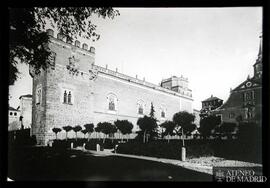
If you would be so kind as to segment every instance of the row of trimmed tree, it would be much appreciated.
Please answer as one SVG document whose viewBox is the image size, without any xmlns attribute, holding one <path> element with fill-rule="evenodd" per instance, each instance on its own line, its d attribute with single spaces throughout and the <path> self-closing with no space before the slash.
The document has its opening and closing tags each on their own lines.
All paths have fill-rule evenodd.
<svg viewBox="0 0 270 188">
<path fill-rule="evenodd" d="M 159 137 L 164 138 L 166 135 L 169 143 L 169 140 L 170 136 L 177 135 L 184 137 L 186 134 L 190 134 L 196 129 L 196 125 L 193 123 L 195 119 L 194 115 L 186 111 L 181 111 L 177 113 L 174 114 L 172 122 L 168 120 L 158 125 L 158 120 L 156 119 L 154 114 L 155 112 L 152 102 L 151 104 L 151 108 L 149 116 L 145 116 L 141 118 L 138 119 L 137 123 L 138 127 L 139 125 L 140 131 L 138 131 L 138 135 L 139 139 L 141 137 L 143 141 L 143 143 L 147 143 L 149 140 L 154 139 Z M 183 141 L 183 146 L 184 144 L 184 140 L 182 139 Z"/>
<path fill-rule="evenodd" d="M 78 132 L 82 132 L 84 135 L 88 134 L 88 142 L 90 139 L 90 137 L 93 132 L 99 133 L 103 133 L 105 135 L 103 138 L 103 142 L 105 142 L 105 139 L 109 137 L 112 138 L 113 138 L 115 133 L 118 131 L 122 134 L 122 141 L 124 135 L 128 135 L 128 136 L 132 133 L 133 125 L 132 123 L 127 120 L 116 120 L 113 124 L 109 122 L 99 122 L 95 128 L 93 123 L 87 124 L 84 125 L 84 129 L 79 125 L 73 127 L 68 125 L 69 126 L 63 126 L 62 129 L 57 127 L 55 127 L 51 130 L 55 133 L 57 140 L 57 134 L 63 130 L 66 132 L 66 141 L 68 138 L 68 132 L 73 131 L 74 131 L 76 136 L 76 141 L 77 139 L 77 134 Z"/>
</svg>

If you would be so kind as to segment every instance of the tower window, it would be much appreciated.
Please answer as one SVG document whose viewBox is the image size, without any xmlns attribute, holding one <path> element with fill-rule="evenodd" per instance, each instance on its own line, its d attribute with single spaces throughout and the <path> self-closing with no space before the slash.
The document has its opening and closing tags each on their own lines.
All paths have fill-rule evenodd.
<svg viewBox="0 0 270 188">
<path fill-rule="evenodd" d="M 13 114 L 11 111 L 10 113 L 11 117 Z"/>
<path fill-rule="evenodd" d="M 38 88 L 36 91 L 36 102 L 37 106 L 39 104 L 41 104 L 42 96 L 42 92 L 41 88 Z"/>
<path fill-rule="evenodd" d="M 65 103 L 67 103 L 67 93 L 65 89 L 64 94 L 63 98 L 64 96 L 63 101 Z"/>
<path fill-rule="evenodd" d="M 14 116 L 17 116 L 17 113 L 15 111 Z"/>
<path fill-rule="evenodd" d="M 68 103 L 71 104 L 71 91 L 69 91 L 68 96 Z"/>
<path fill-rule="evenodd" d="M 61 92 L 63 92 L 62 95 L 62 99 L 60 100 L 62 100 L 64 104 L 73 104 L 73 99 L 74 101 L 73 96 L 73 92 L 71 90 L 65 89 Z"/>
</svg>

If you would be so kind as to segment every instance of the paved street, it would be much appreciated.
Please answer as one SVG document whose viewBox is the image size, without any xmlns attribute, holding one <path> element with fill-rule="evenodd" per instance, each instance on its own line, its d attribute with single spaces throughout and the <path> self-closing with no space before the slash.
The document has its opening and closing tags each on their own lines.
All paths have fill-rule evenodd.
<svg viewBox="0 0 270 188">
<path fill-rule="evenodd" d="M 36 147 L 37 148 L 19 149 L 9 152 L 8 173 L 9 178 L 16 180 L 56 180 L 71 181 L 75 180 L 84 181 L 212 181 L 212 176 L 204 173 L 197 172 L 172 165 L 158 162 L 114 156 L 95 156 L 89 153 L 84 153 L 80 151 L 72 151 L 68 150 L 58 151 L 50 148 Z"/>
</svg>

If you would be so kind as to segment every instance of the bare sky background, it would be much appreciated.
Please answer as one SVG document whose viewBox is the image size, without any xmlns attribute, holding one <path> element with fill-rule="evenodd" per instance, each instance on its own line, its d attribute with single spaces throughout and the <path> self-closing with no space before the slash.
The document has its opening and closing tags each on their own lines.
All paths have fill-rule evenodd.
<svg viewBox="0 0 270 188">
<path fill-rule="evenodd" d="M 138 75 L 139 78 L 156 84 L 160 83 L 162 79 L 170 77 L 174 75 L 188 77 L 189 81 L 189 86 L 193 91 L 193 96 L 194 100 L 193 107 L 196 109 L 201 109 L 201 101 L 207 98 L 212 94 L 226 101 L 229 96 L 230 88 L 234 88 L 246 79 L 249 73 L 253 77 L 253 65 L 257 57 L 259 45 L 259 37 L 262 31 L 262 8 L 258 7 L 243 7 L 239 8 L 126 8 L 117 8 L 121 15 L 112 20 L 108 19 L 94 18 L 93 20 L 97 25 L 101 37 L 99 41 L 93 42 L 85 41 L 90 45 L 96 47 L 96 64 L 105 67 L 108 63 L 108 68 L 113 70 L 117 67 L 119 72 L 132 76 Z M 10 106 L 17 108 L 19 104 L 19 96 L 22 95 L 32 93 L 32 80 L 28 73 L 28 66 L 21 64 L 18 68 L 22 73 L 15 85 L 10 87 Z"/>
</svg>

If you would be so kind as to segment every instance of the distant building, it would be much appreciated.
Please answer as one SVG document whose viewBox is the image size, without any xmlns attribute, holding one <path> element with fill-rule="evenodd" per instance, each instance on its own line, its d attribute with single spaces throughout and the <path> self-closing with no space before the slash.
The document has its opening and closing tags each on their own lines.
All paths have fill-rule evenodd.
<svg viewBox="0 0 270 188">
<path fill-rule="evenodd" d="M 8 111 L 9 115 L 8 113 L 9 120 L 8 131 L 19 130 L 20 128 L 19 118 L 20 116 L 20 111 L 12 107 L 9 107 L 9 113 Z"/>
<path fill-rule="evenodd" d="M 262 97 L 262 44 L 260 41 L 259 51 L 257 59 L 254 65 L 253 64 L 254 70 L 254 74 L 251 79 L 249 75 L 246 80 L 239 85 L 234 89 L 230 91 L 230 95 L 227 101 L 219 108 L 215 110 L 215 113 L 221 115 L 221 120 L 224 122 L 235 122 L 235 123 L 239 121 L 254 122 L 261 124 Z"/>
<path fill-rule="evenodd" d="M 202 109 L 200 111 L 200 117 L 202 118 L 206 117 L 211 114 L 211 112 L 219 107 L 223 104 L 223 100 L 217 97 L 214 97 L 212 94 L 211 97 L 208 98 L 203 101 L 202 102 Z"/>
<path fill-rule="evenodd" d="M 20 111 L 20 115 L 22 118 L 22 123 L 24 128 L 31 128 L 32 116 L 32 95 L 28 94 L 29 95 L 23 95 L 19 97 L 20 101 L 20 105 L 19 107 Z"/>
<path fill-rule="evenodd" d="M 16 109 L 12 107 L 9 107 L 9 125 L 8 130 L 11 131 L 18 130 L 22 128 L 23 126 L 24 130 L 26 128 L 31 128 L 32 116 L 32 95 L 23 95 L 19 97 L 20 101 L 20 106 Z"/>
</svg>

